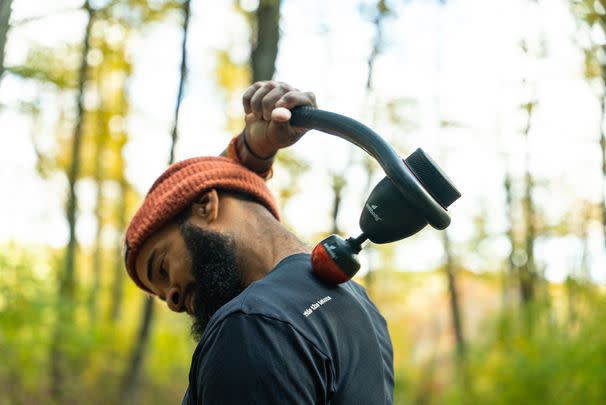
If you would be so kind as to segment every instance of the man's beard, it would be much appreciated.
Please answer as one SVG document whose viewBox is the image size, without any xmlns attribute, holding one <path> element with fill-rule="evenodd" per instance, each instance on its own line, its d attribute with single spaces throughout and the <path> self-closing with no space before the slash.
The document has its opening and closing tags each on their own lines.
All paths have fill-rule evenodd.
<svg viewBox="0 0 606 405">
<path fill-rule="evenodd" d="M 233 238 L 215 231 L 201 229 L 187 221 L 181 227 L 181 233 L 192 259 L 192 273 L 195 279 L 195 284 L 188 293 L 193 295 L 193 323 L 191 329 L 192 335 L 197 341 L 201 338 L 207 325 L 211 318 L 218 309 L 242 292 L 244 288 L 241 281 L 241 276 L 236 264 Z"/>
</svg>

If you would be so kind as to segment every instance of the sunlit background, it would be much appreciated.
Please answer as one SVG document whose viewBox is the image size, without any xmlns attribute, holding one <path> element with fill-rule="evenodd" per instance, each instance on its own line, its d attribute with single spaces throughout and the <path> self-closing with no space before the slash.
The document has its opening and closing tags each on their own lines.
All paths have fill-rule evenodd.
<svg viewBox="0 0 606 405">
<path fill-rule="evenodd" d="M 605 398 L 606 334 L 603 286 L 606 281 L 605 143 L 602 132 L 606 35 L 604 0 L 398 0 L 346 1 L 242 0 L 238 1 L 120 0 L 62 1 L 0 0 L 0 45 L 6 43 L 0 83 L 0 355 L 0 404 L 63 403 L 174 403 L 181 400 L 195 343 L 189 336 L 188 321 L 159 304 L 150 305 L 126 277 L 120 258 L 120 241 L 125 225 L 148 188 L 169 162 L 173 128 L 176 124 L 175 159 L 219 154 L 244 125 L 241 96 L 254 77 L 273 78 L 315 93 L 320 107 L 364 122 L 385 137 L 404 157 L 420 146 L 440 164 L 464 196 L 450 207 L 452 222 L 446 233 L 428 228 L 403 242 L 365 248 L 359 278 L 387 318 L 395 349 L 396 403 L 598 403 Z M 310 131 L 296 146 L 281 152 L 269 185 L 279 198 L 286 225 L 311 246 L 330 232 L 357 234 L 360 209 L 373 186 L 385 175 L 362 151 L 331 135 Z M 268 30 L 279 23 L 277 56 L 251 52 L 263 47 L 259 26 Z M 73 142 L 81 124 L 81 144 L 76 173 L 74 169 Z M 269 73 L 254 71 L 254 58 L 266 58 L 273 69 Z M 75 216 L 69 214 L 70 182 L 74 186 Z M 8 34 L 4 36 L 6 10 L 12 6 Z M 74 273 L 69 272 L 70 249 L 75 255 Z M 181 45 L 186 31 L 185 64 Z M 278 19 L 263 18 L 273 9 Z"/>
</svg>

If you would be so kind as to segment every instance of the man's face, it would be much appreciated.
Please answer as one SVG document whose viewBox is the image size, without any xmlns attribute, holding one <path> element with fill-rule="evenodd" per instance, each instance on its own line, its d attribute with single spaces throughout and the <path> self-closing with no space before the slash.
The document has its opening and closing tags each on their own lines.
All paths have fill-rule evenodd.
<svg viewBox="0 0 606 405">
<path fill-rule="evenodd" d="M 240 272 L 237 268 L 233 237 L 221 232 L 201 228 L 187 220 L 183 225 L 172 223 L 154 234 L 145 242 L 137 259 L 136 267 L 139 278 L 153 293 L 166 302 L 170 309 L 177 312 L 187 311 L 193 318 L 192 333 L 196 338 L 200 338 L 209 320 L 218 309 L 240 293 L 243 289 Z"/>
</svg>

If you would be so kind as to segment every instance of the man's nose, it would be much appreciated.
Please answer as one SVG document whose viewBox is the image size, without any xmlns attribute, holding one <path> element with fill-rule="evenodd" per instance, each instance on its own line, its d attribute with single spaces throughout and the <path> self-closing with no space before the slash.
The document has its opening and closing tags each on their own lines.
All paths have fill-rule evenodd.
<svg viewBox="0 0 606 405">
<path fill-rule="evenodd" d="M 183 301 L 184 297 L 182 292 L 179 287 L 175 286 L 170 286 L 166 296 L 166 301 L 169 309 L 175 312 L 182 312 L 185 310 Z"/>
</svg>

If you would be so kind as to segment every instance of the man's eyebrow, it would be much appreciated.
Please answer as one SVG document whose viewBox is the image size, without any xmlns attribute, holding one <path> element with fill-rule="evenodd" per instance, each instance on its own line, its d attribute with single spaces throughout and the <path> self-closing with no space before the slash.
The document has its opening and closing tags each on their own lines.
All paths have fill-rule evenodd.
<svg viewBox="0 0 606 405">
<path fill-rule="evenodd" d="M 151 254 L 148 260 L 147 265 L 147 277 L 151 285 L 152 282 L 153 272 L 153 264 L 155 256 L 156 250 L 154 250 Z"/>
</svg>

